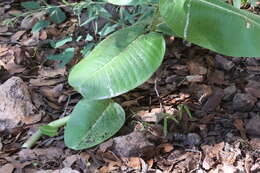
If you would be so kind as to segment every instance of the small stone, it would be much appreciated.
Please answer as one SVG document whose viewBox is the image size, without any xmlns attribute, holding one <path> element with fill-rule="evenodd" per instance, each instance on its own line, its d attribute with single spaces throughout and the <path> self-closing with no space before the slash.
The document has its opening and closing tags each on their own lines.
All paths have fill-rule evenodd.
<svg viewBox="0 0 260 173">
<path fill-rule="evenodd" d="M 259 58 L 247 58 L 246 61 L 247 65 L 252 66 L 258 66 L 260 63 Z"/>
<path fill-rule="evenodd" d="M 256 104 L 257 109 L 260 110 L 260 102 L 259 100 Z"/>
<path fill-rule="evenodd" d="M 187 81 L 190 82 L 194 83 L 198 82 L 202 82 L 204 79 L 202 75 L 188 75 L 190 76 L 186 76 Z"/>
<path fill-rule="evenodd" d="M 201 138 L 198 134 L 194 133 L 191 133 L 187 134 L 185 142 L 186 145 L 191 146 L 198 146 L 201 142 Z"/>
<path fill-rule="evenodd" d="M 229 100 L 233 97 L 237 90 L 236 86 L 234 85 L 232 85 L 224 89 L 224 95 L 223 100 L 227 101 L 228 100 Z"/>
<path fill-rule="evenodd" d="M 257 99 L 249 94 L 243 93 L 237 93 L 234 97 L 233 99 L 232 106 L 235 111 L 239 111 L 244 112 L 250 111 L 254 106 L 257 100 Z"/>
<path fill-rule="evenodd" d="M 36 114 L 35 115 L 36 110 L 35 106 L 32 104 L 29 92 L 27 87 L 20 77 L 12 77 L 4 83 L 5 84 L 0 85 L 0 96 L 1 100 L 0 105 L 0 131 L 1 131 L 13 128 L 17 126 L 19 122 L 21 122 L 25 123 L 31 119 L 29 118 L 34 118 Z"/>
<path fill-rule="evenodd" d="M 245 91 L 255 97 L 260 98 L 260 82 L 254 81 L 249 81 L 245 88 Z"/>
<path fill-rule="evenodd" d="M 219 55 L 216 55 L 215 60 L 216 60 L 216 64 L 222 69 L 228 71 L 229 71 L 233 68 L 235 64 L 231 61 L 224 57 Z"/>
<path fill-rule="evenodd" d="M 135 131 L 125 136 L 116 137 L 114 140 L 114 149 L 115 153 L 122 157 L 133 157 L 142 155 L 142 156 L 146 157 L 150 157 L 155 154 L 154 150 L 154 146 L 147 138 L 144 133 L 144 132 Z"/>
<path fill-rule="evenodd" d="M 250 136 L 255 136 L 260 137 L 260 116 L 256 114 L 255 115 L 251 117 L 251 118 L 246 124 L 246 130 L 247 134 L 252 135 Z"/>
</svg>

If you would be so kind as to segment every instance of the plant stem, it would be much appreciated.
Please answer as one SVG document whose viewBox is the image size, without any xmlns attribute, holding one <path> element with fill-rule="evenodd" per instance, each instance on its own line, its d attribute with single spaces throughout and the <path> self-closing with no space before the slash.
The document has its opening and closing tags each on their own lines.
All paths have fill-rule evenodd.
<svg viewBox="0 0 260 173">
<path fill-rule="evenodd" d="M 40 139 L 43 134 L 42 133 L 40 130 L 37 130 L 22 146 L 22 148 L 27 148 L 29 149 L 33 147 L 36 142 Z M 56 128 L 59 128 L 65 125 L 69 119 L 70 117 L 71 116 L 66 116 L 57 120 L 55 120 L 49 123 L 48 125 Z"/>
<path fill-rule="evenodd" d="M 158 25 L 160 22 L 160 13 L 159 8 L 157 5 L 156 10 L 154 14 L 152 22 L 150 26 L 150 30 L 152 31 L 156 31 L 157 27 L 157 23 Z"/>
</svg>

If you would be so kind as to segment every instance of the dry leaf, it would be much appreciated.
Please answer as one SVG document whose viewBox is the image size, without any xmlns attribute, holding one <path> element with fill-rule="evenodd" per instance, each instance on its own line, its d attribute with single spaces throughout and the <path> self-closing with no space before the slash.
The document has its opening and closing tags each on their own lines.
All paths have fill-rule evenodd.
<svg viewBox="0 0 260 173">
<path fill-rule="evenodd" d="M 141 165 L 140 158 L 138 157 L 130 157 L 127 164 L 128 166 L 134 169 L 140 170 L 141 169 Z"/>
</svg>

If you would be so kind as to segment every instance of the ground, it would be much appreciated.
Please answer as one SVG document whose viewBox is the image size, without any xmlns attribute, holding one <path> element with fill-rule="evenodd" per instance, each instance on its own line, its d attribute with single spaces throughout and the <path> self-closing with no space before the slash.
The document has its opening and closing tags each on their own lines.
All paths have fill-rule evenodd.
<svg viewBox="0 0 260 173">
<path fill-rule="evenodd" d="M 120 131 L 108 141 L 90 149 L 79 151 L 73 151 L 65 146 L 63 140 L 63 130 L 61 129 L 58 136 L 41 138 L 32 149 L 22 149 L 21 146 L 38 127 L 51 121 L 69 114 L 81 96 L 68 85 L 67 78 L 70 68 L 77 63 L 81 56 L 78 50 L 84 44 L 75 42 L 62 46 L 62 50 L 72 45 L 77 50 L 73 60 L 64 67 L 60 67 L 58 62 L 46 60 L 46 56 L 57 51 L 43 44 L 48 38 L 59 39 L 65 36 L 71 31 L 76 32 L 77 28 L 73 25 L 74 19 L 69 19 L 64 24 L 56 25 L 41 31 L 38 36 L 32 35 L 28 29 L 17 26 L 13 27 L 0 26 L 0 94 L 1 98 L 0 111 L 0 117 L 9 116 L 24 115 L 15 117 L 11 122 L 0 122 L 0 172 L 6 173 L 35 172 L 42 173 L 57 172 L 72 173 L 83 172 L 90 173 L 99 172 L 103 173 L 110 172 L 148 172 L 152 173 L 169 172 L 235 172 L 260 172 L 260 117 L 258 113 L 260 109 L 260 58 L 228 57 L 210 51 L 184 41 L 178 38 L 167 37 L 167 51 L 162 65 L 148 81 L 134 90 L 114 99 L 123 106 L 127 114 L 127 121 Z M 1 21 L 21 9 L 16 9 L 17 2 L 11 1 L 7 3 L 2 3 L 0 9 Z M 9 112 L 8 115 L 2 112 Z"/>
</svg>

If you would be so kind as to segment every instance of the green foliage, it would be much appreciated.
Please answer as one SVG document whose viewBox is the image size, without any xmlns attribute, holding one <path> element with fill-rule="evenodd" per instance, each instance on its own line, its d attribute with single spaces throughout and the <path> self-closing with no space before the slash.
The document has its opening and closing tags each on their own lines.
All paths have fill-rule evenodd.
<svg viewBox="0 0 260 173">
<path fill-rule="evenodd" d="M 67 6 L 71 6 L 75 14 L 78 18 L 79 26 L 93 24 L 94 28 L 94 33 L 90 33 L 85 36 L 86 45 L 81 51 L 85 58 L 73 67 L 69 75 L 69 84 L 83 96 L 83 99 L 77 104 L 68 121 L 65 131 L 65 144 L 69 147 L 77 150 L 91 147 L 100 143 L 107 139 L 116 133 L 124 123 L 125 117 L 124 110 L 110 99 L 119 95 L 127 92 L 145 82 L 156 70 L 160 65 L 163 59 L 165 51 L 165 42 L 161 33 L 180 37 L 190 42 L 219 53 L 231 56 L 260 57 L 260 51 L 258 47 L 260 44 L 260 18 L 259 16 L 240 9 L 240 2 L 236 1 L 236 7 L 229 5 L 221 0 L 161 0 L 158 2 L 155 0 L 107 0 L 107 2 L 123 6 L 119 8 L 119 20 L 115 20 L 112 14 L 109 13 L 104 6 L 105 2 L 96 3 L 92 1 L 85 1 L 78 3 L 69 3 L 63 0 Z M 66 20 L 66 16 L 62 9 L 58 7 L 51 6 L 48 10 L 52 21 L 59 24 Z M 72 59 L 74 54 L 74 48 L 67 48 L 63 53 L 50 56 L 47 59 L 60 60 L 63 66 Z M 167 134 L 167 119 L 171 119 L 178 123 L 182 118 L 183 111 L 192 119 L 192 114 L 186 105 L 179 105 L 179 119 L 166 115 L 164 122 L 165 126 L 164 130 Z M 71 41 L 71 38 L 66 38 L 51 43 L 52 47 L 57 48 Z M 42 132 L 49 135 L 55 135 L 55 128 L 42 127 Z M 98 26 L 98 19 L 101 17 L 110 21 L 100 29 Z M 81 12 L 88 8 L 87 17 L 86 21 L 81 21 Z M 131 12 L 125 9 L 125 5 L 134 5 Z M 98 36 L 98 41 L 105 38 L 90 52 L 96 43 L 95 41 Z M 119 27 L 124 29 L 116 31 Z M 114 33 L 107 37 L 112 31 Z M 77 40 L 83 39 L 80 36 Z"/>
<path fill-rule="evenodd" d="M 229 56 L 239 57 L 243 56 L 248 57 L 258 57 L 260 54 L 260 50 L 258 46 L 260 42 L 260 37 L 256 36 L 260 34 L 260 18 L 256 15 L 243 10 L 238 9 L 219 0 L 180 0 L 176 3 L 178 1 L 166 0 L 160 0 L 160 11 L 165 21 L 176 34 L 184 39 L 203 47 Z"/>
<path fill-rule="evenodd" d="M 239 9 L 240 9 L 242 1 L 241 3 L 241 0 L 233 0 L 233 3 L 234 7 L 238 8 Z"/>
<path fill-rule="evenodd" d="M 56 41 L 51 40 L 50 43 L 53 48 L 58 48 L 66 44 L 67 43 L 72 41 L 72 37 L 64 37 L 66 38 Z"/>
<path fill-rule="evenodd" d="M 165 44 L 161 34 L 155 33 L 143 34 L 144 30 L 143 25 L 133 26 L 116 32 L 100 43 L 91 53 L 88 57 L 84 59 L 73 68 L 69 76 L 69 84 L 72 86 L 85 97 L 89 99 L 101 99 L 114 97 L 130 90 L 145 82 L 161 64 L 165 50 Z"/>
<path fill-rule="evenodd" d="M 49 21 L 41 20 L 39 21 L 33 26 L 32 31 L 33 32 L 38 32 L 43 29 L 49 26 L 50 22 Z"/>
<path fill-rule="evenodd" d="M 74 109 L 68 122 L 65 128 L 65 132 L 64 139 L 67 146 L 73 149 L 78 150 L 88 148 L 98 144 L 102 142 L 110 137 L 116 133 L 121 127 L 124 123 L 125 119 L 125 115 L 124 111 L 120 105 L 116 103 L 111 100 L 91 101 L 87 100 L 88 99 L 83 99 L 78 103 Z"/>
<path fill-rule="evenodd" d="M 48 9 L 49 13 L 49 14 L 52 21 L 58 24 L 60 24 L 65 21 L 67 17 L 66 16 L 62 9 L 58 7 L 54 6 Z"/>
<path fill-rule="evenodd" d="M 48 125 L 44 125 L 40 127 L 40 130 L 42 134 L 52 137 L 57 135 L 58 133 L 58 129 L 59 128 Z"/>
<path fill-rule="evenodd" d="M 65 51 L 59 54 L 51 55 L 47 56 L 47 59 L 52 60 L 60 61 L 61 63 L 60 62 L 60 67 L 63 67 L 70 62 L 74 55 L 74 50 L 76 49 L 72 48 L 69 48 L 65 49 Z"/>
<path fill-rule="evenodd" d="M 39 3 L 34 1 L 26 1 L 28 2 L 23 2 L 22 1 L 21 6 L 28 10 L 32 10 L 39 9 L 41 7 Z"/>
<path fill-rule="evenodd" d="M 115 5 L 139 5 L 153 3 L 158 2 L 155 0 L 106 0 L 107 2 Z"/>
</svg>

